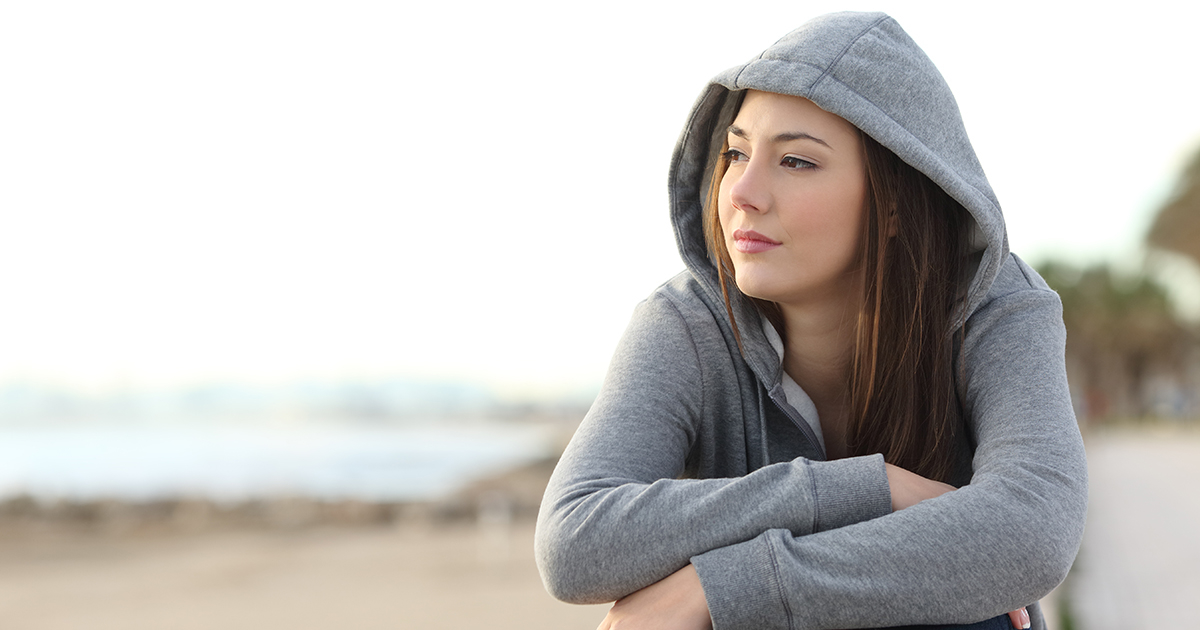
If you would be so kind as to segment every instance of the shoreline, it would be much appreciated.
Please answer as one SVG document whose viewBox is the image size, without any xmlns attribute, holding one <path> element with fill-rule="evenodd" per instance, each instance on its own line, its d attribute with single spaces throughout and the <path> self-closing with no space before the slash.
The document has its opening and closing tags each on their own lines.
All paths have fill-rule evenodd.
<svg viewBox="0 0 1200 630">
<path fill-rule="evenodd" d="M 490 423 L 456 423 L 449 431 L 466 430 L 482 426 L 494 431 L 509 427 L 541 433 L 545 449 L 541 455 L 494 469 L 436 497 L 392 500 L 361 498 L 323 498 L 296 493 L 282 493 L 237 500 L 224 500 L 209 496 L 180 495 L 145 500 L 110 497 L 79 499 L 46 498 L 28 494 L 11 495 L 0 499 L 0 537 L 51 531 L 81 535 L 140 535 L 245 530 L 290 530 L 320 527 L 370 528 L 398 526 L 409 522 L 464 523 L 482 520 L 533 521 L 553 467 L 579 423 L 579 419 L 529 417 L 522 421 Z"/>
<path fill-rule="evenodd" d="M 557 460 L 556 456 L 543 458 L 478 479 L 443 497 L 426 501 L 325 500 L 298 496 L 283 496 L 234 502 L 224 502 L 206 498 L 183 498 L 142 501 L 107 499 L 77 501 L 65 500 L 48 501 L 21 494 L 0 502 L 0 536 L 9 537 L 49 532 L 79 535 L 138 535 L 191 534 L 214 531 L 259 530 L 292 530 L 323 527 L 365 528 L 396 527 L 407 523 L 460 524 L 485 521 L 532 522 L 535 518 L 545 486 Z"/>
</svg>

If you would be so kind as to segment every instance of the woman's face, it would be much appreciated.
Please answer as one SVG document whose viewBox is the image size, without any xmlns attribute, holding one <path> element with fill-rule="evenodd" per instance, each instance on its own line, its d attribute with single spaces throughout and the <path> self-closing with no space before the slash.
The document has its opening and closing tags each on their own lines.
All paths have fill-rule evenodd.
<svg viewBox="0 0 1200 630">
<path fill-rule="evenodd" d="M 737 285 L 747 295 L 789 306 L 837 299 L 844 300 L 857 293 L 857 270 L 860 258 L 860 237 L 866 214 L 865 169 L 862 144 L 857 129 L 842 118 L 822 110 L 807 99 L 750 90 L 728 133 L 728 168 L 719 185 L 718 210 L 726 245 L 734 265 Z"/>
</svg>

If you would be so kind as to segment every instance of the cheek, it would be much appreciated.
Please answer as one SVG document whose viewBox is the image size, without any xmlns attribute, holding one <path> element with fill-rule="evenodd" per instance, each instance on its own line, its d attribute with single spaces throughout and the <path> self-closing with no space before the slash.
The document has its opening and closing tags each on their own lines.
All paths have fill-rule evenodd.
<svg viewBox="0 0 1200 630">
<path fill-rule="evenodd" d="M 786 222 L 785 229 L 791 238 L 808 243 L 808 252 L 839 266 L 858 257 L 865 212 L 861 200 L 852 195 L 848 196 L 842 191 L 819 193 L 810 190 L 803 201 L 793 206 Z"/>
<path fill-rule="evenodd" d="M 722 186 L 718 192 L 717 203 L 717 213 L 719 222 L 723 230 L 727 232 L 729 223 L 735 213 L 730 202 L 724 186 Z"/>
<path fill-rule="evenodd" d="M 850 181 L 826 191 L 820 200 L 820 207 L 824 209 L 821 218 L 830 234 L 853 235 L 857 238 L 861 231 L 862 223 L 865 219 L 865 194 L 862 186 Z"/>
<path fill-rule="evenodd" d="M 740 176 L 740 169 L 736 168 L 736 165 L 732 165 L 725 170 L 719 181 L 717 191 L 717 209 L 723 225 L 728 221 L 732 219 L 737 212 L 733 207 L 732 196 Z"/>
<path fill-rule="evenodd" d="M 838 195 L 807 190 L 804 194 L 795 196 L 786 214 L 781 212 L 780 219 L 787 225 L 786 229 L 793 238 L 819 238 L 823 240 L 840 240 L 842 235 L 849 230 L 848 224 L 853 222 L 842 202 L 842 198 Z"/>
</svg>

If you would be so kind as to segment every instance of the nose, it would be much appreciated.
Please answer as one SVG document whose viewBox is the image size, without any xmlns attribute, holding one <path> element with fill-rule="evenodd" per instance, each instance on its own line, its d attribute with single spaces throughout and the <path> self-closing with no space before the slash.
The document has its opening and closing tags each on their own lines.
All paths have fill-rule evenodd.
<svg viewBox="0 0 1200 630">
<path fill-rule="evenodd" d="M 765 171 L 755 160 L 751 160 L 741 168 L 731 168 L 727 173 L 730 201 L 735 209 L 750 213 L 759 213 L 766 212 L 770 207 L 770 191 L 767 180 L 768 175 Z"/>
</svg>

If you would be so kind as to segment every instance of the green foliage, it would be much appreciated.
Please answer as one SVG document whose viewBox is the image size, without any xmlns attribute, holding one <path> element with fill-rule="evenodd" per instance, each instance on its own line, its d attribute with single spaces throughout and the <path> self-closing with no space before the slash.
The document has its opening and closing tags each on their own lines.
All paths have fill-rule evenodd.
<svg viewBox="0 0 1200 630">
<path fill-rule="evenodd" d="M 1192 339 L 1190 329 L 1176 316 L 1166 288 L 1143 274 L 1126 277 L 1115 275 L 1107 266 L 1094 266 L 1080 270 L 1064 264 L 1051 261 L 1040 265 L 1038 271 L 1052 288 L 1059 293 L 1063 306 L 1063 315 L 1069 338 L 1074 337 L 1091 345 L 1116 350 L 1159 353 L 1168 351 L 1180 342 Z"/>
<path fill-rule="evenodd" d="M 1193 329 L 1178 317 L 1165 288 L 1142 273 L 1126 276 L 1113 273 L 1107 266 L 1095 266 L 1082 269 L 1054 261 L 1039 264 L 1038 271 L 1052 288 L 1059 293 L 1063 306 L 1063 318 L 1067 331 L 1067 358 L 1072 385 L 1084 396 L 1083 410 L 1094 420 L 1117 416 L 1142 417 L 1151 412 L 1144 385 L 1151 374 L 1182 374 L 1187 357 L 1194 347 L 1197 339 Z"/>
<path fill-rule="evenodd" d="M 1074 614 L 1072 608 L 1071 602 L 1065 597 L 1060 600 L 1058 611 L 1058 626 L 1059 630 L 1075 630 Z"/>
</svg>

